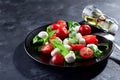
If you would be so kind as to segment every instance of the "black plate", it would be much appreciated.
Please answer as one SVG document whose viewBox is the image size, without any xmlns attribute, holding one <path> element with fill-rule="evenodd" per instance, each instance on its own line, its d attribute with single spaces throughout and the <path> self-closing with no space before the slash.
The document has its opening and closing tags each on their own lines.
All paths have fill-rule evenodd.
<svg viewBox="0 0 120 80">
<path fill-rule="evenodd" d="M 113 42 L 104 38 L 105 37 L 97 36 L 96 36 L 99 41 L 99 43 L 108 43 L 109 45 L 109 49 L 108 52 L 107 50 L 105 54 L 100 57 L 95 59 L 85 60 L 81 60 L 83 61 L 76 62 L 72 64 L 68 64 L 56 65 L 52 64 L 50 59 L 52 58 L 50 56 L 46 56 L 41 54 L 36 53 L 36 51 L 34 51 L 33 46 L 32 48 L 31 42 L 34 36 L 36 35 L 41 31 L 45 31 L 49 24 L 48 25 L 42 26 L 34 30 L 28 34 L 25 40 L 25 44 L 24 47 L 27 53 L 31 58 L 40 63 L 43 64 L 51 66 L 64 67 L 85 67 L 93 65 L 99 63 L 103 61 L 109 57 L 113 50 Z M 99 29 L 98 31 L 95 27 L 92 27 L 92 33 L 95 33 L 96 30 L 98 33 Z"/>
</svg>

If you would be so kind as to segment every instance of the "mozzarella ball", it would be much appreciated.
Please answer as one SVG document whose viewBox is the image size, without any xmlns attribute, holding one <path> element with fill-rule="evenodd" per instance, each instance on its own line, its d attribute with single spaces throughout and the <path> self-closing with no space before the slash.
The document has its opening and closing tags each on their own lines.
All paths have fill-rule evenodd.
<svg viewBox="0 0 120 80">
<path fill-rule="evenodd" d="M 72 63 L 75 62 L 76 56 L 75 58 L 75 53 L 72 51 L 70 51 L 69 54 L 68 53 L 65 57 L 65 61 L 68 63 Z"/>
<path fill-rule="evenodd" d="M 71 46 L 67 45 L 63 45 L 69 50 L 71 50 Z"/>
<path fill-rule="evenodd" d="M 81 26 L 76 26 L 76 27 L 72 29 L 77 32 L 78 32 L 80 27 Z"/>
<path fill-rule="evenodd" d="M 63 41 L 64 46 L 65 45 L 68 45 L 69 43 L 68 39 L 66 37 Z"/>
<path fill-rule="evenodd" d="M 51 56 L 53 56 L 57 53 L 61 51 L 57 48 L 53 49 L 51 52 Z"/>
<path fill-rule="evenodd" d="M 49 42 L 46 42 L 45 45 L 49 44 Z"/>
<path fill-rule="evenodd" d="M 79 43 L 82 44 L 86 45 L 86 42 L 84 38 L 79 38 Z"/>
<path fill-rule="evenodd" d="M 98 49 L 97 45 L 93 44 L 88 44 L 87 47 L 91 47 L 91 45 L 94 49 L 94 50 Z"/>
<path fill-rule="evenodd" d="M 79 41 L 80 37 L 81 39 L 82 37 L 81 33 L 78 33 L 77 32 L 76 37 Z"/>
<path fill-rule="evenodd" d="M 48 35 L 49 34 L 45 31 L 42 31 L 38 33 L 38 37 L 43 38 L 43 37 L 47 37 Z"/>
</svg>

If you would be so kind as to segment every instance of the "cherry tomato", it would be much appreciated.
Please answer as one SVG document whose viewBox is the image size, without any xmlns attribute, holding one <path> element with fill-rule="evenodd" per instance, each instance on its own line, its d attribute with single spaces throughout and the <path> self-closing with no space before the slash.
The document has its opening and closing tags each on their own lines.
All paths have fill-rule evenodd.
<svg viewBox="0 0 120 80">
<path fill-rule="evenodd" d="M 68 36 L 68 32 L 67 28 L 63 27 L 64 28 L 58 28 L 56 31 L 56 36 L 60 38 L 61 39 L 63 39 L 67 37 Z"/>
<path fill-rule="evenodd" d="M 57 37 L 56 34 L 54 34 L 49 38 L 51 39 L 55 39 Z"/>
<path fill-rule="evenodd" d="M 87 35 L 83 36 L 84 40 L 85 38 L 86 44 L 96 44 L 97 45 L 98 44 L 98 40 L 95 35 Z"/>
<path fill-rule="evenodd" d="M 66 27 L 67 25 L 65 21 L 63 20 L 58 20 L 57 23 L 62 27 Z"/>
<path fill-rule="evenodd" d="M 53 48 L 52 44 L 47 44 L 43 46 L 42 45 L 41 52 L 45 54 L 50 54 L 53 49 Z"/>
<path fill-rule="evenodd" d="M 57 53 L 52 57 L 51 62 L 54 64 L 62 64 L 64 61 L 64 57 L 59 53 Z"/>
<path fill-rule="evenodd" d="M 73 51 L 74 50 L 79 50 L 84 47 L 86 47 L 82 44 L 70 44 L 70 45 Z"/>
<path fill-rule="evenodd" d="M 86 47 L 85 47 L 81 49 L 80 52 L 80 56 L 84 59 L 88 59 L 92 58 L 94 53 L 90 48 Z"/>
<path fill-rule="evenodd" d="M 83 35 L 87 35 L 91 33 L 91 27 L 89 25 L 83 24 L 85 25 L 81 25 L 79 29 L 79 32 Z"/>
<path fill-rule="evenodd" d="M 54 23 L 50 25 L 51 29 L 54 30 L 58 29 L 60 26 L 58 23 Z"/>
<path fill-rule="evenodd" d="M 87 35 L 83 36 L 84 39 L 89 38 L 96 38 L 96 35 Z"/>
</svg>

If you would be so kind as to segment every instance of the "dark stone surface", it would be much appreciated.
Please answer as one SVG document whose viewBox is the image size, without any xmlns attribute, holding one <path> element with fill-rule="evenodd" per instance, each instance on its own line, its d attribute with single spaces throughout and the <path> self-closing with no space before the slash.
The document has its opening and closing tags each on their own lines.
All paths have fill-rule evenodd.
<svg viewBox="0 0 120 80">
<path fill-rule="evenodd" d="M 76 21 L 80 21 L 82 20 L 81 15 L 83 9 L 86 5 L 93 4 L 100 8 L 104 13 L 114 18 L 120 23 L 120 4 L 119 6 L 120 1 L 118 0 L 68 0 L 0 0 L 0 80 L 62 80 L 66 79 L 73 80 L 84 80 L 88 79 L 97 80 L 120 80 L 120 75 L 119 77 L 120 71 L 120 61 L 111 59 L 108 59 L 108 62 L 104 63 L 103 66 L 97 67 L 93 69 L 86 71 L 75 71 L 71 72 L 67 71 L 54 70 L 51 68 L 46 67 L 35 62 L 31 59 L 29 57 L 25 52 L 23 46 L 23 42 L 27 34 L 31 31 L 38 27 L 55 21 L 59 19 L 63 19 L 67 21 L 72 20 Z M 119 58 L 120 57 L 119 50 L 115 48 L 112 55 Z M 120 32 L 120 28 L 118 32 L 117 32 L 115 41 L 120 45 L 120 40 L 119 36 Z"/>
</svg>

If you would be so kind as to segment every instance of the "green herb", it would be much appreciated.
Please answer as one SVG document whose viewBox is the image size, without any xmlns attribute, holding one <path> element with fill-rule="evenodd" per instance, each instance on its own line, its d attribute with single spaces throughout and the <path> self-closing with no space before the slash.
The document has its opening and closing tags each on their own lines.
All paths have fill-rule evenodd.
<svg viewBox="0 0 120 80">
<path fill-rule="evenodd" d="M 76 37 L 77 32 L 73 32 L 69 34 L 69 38 L 68 39 L 70 43 L 77 43 L 78 41 L 78 39 Z"/>
<path fill-rule="evenodd" d="M 43 42 L 44 40 L 43 39 L 38 37 L 38 35 L 36 35 L 33 39 L 32 43 L 34 44 Z"/>
<path fill-rule="evenodd" d="M 102 43 L 98 44 L 98 47 L 101 47 L 105 49 L 103 50 L 108 50 L 109 48 L 109 44 L 107 43 Z"/>
<path fill-rule="evenodd" d="M 77 26 L 81 26 L 80 25 L 78 22 L 70 21 L 68 23 L 69 32 L 71 32 L 76 31 L 73 29 Z"/>
<path fill-rule="evenodd" d="M 94 54 L 94 57 L 100 57 L 102 55 L 102 51 L 97 48 L 96 50 L 93 46 L 88 47 L 93 50 Z"/>
<path fill-rule="evenodd" d="M 34 48 L 34 50 L 40 52 L 42 46 L 46 44 L 45 43 L 47 42 L 48 37 L 41 38 L 37 36 L 39 35 L 36 35 L 33 39 L 32 44 Z"/>
<path fill-rule="evenodd" d="M 48 40 L 55 32 L 55 30 L 52 30 L 49 25 L 46 30 L 46 31 L 48 34 Z"/>
<path fill-rule="evenodd" d="M 48 26 L 46 30 L 46 31 L 48 34 L 48 36 L 47 37 L 39 38 L 37 34 L 33 39 L 33 44 L 41 42 L 43 42 L 44 45 L 47 41 L 48 43 L 49 38 L 55 33 L 55 30 L 51 30 L 50 26 Z"/>
<path fill-rule="evenodd" d="M 88 47 L 94 51 L 94 57 L 100 57 L 103 53 L 109 49 L 109 44 L 107 43 L 101 43 L 97 45 L 99 47 L 96 48 L 93 46 Z M 101 52 L 101 50 L 102 50 L 102 51 Z"/>
<path fill-rule="evenodd" d="M 32 43 L 35 49 L 39 51 L 40 51 L 42 46 L 45 45 L 46 41 L 47 43 L 50 37 L 51 39 L 51 37 L 55 32 L 53 29 L 52 31 L 49 25 L 46 30 L 46 31 L 48 34 L 48 36 L 42 38 L 38 37 L 38 34 L 33 38 Z"/>
<path fill-rule="evenodd" d="M 56 48 L 60 49 L 61 54 L 64 56 L 66 56 L 69 52 L 69 51 L 58 39 L 54 39 L 52 42 L 53 46 Z"/>
<path fill-rule="evenodd" d="M 74 51 L 76 58 L 76 60 L 78 60 L 82 59 L 80 55 L 79 56 L 79 51 Z"/>
<path fill-rule="evenodd" d="M 81 26 L 80 25 L 78 22 L 70 21 L 68 23 L 69 33 L 70 31 L 69 38 L 68 39 L 70 43 L 77 43 L 78 41 L 78 39 L 76 37 L 77 31 L 75 31 L 75 27 L 77 26 Z"/>
</svg>

